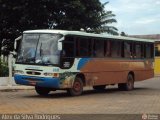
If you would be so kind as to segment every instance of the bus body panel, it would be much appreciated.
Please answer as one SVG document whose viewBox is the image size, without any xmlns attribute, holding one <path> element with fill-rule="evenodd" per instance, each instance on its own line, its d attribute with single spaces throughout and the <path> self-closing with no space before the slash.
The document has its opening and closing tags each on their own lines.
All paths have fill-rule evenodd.
<svg viewBox="0 0 160 120">
<path fill-rule="evenodd" d="M 129 72 L 133 72 L 135 79 L 135 81 L 139 81 L 151 78 L 155 75 L 154 74 L 152 67 L 151 69 L 152 60 L 146 62 L 146 60 L 139 60 L 135 61 L 129 60 L 113 60 L 100 58 L 98 59 L 94 59 L 88 62 L 81 70 L 82 73 L 85 73 L 86 78 L 88 85 L 98 85 L 111 84 L 124 83 L 127 81 L 127 77 L 129 73 Z"/>
<path fill-rule="evenodd" d="M 17 71 L 23 71 L 23 73 L 15 73 L 14 77 L 15 81 L 17 84 L 26 85 L 34 86 L 49 87 L 59 89 L 71 88 L 77 73 L 80 73 L 80 70 L 77 69 L 78 64 L 81 64 L 82 67 L 85 64 L 78 61 L 81 59 L 76 59 L 73 65 L 70 69 L 62 69 L 58 67 L 48 66 L 29 65 L 17 64 L 16 63 L 14 70 Z M 46 73 L 50 73 L 54 74 L 55 73 L 59 75 L 55 77 L 53 76 L 47 76 L 43 75 Z M 39 75 L 34 74 L 36 73 L 39 73 Z"/>
<path fill-rule="evenodd" d="M 60 82 L 59 78 L 52 78 L 38 77 L 31 76 L 19 75 L 15 75 L 14 77 L 16 81 L 17 84 L 29 85 L 34 86 L 36 85 L 42 87 L 55 88 L 59 88 L 60 86 Z"/>
<path fill-rule="evenodd" d="M 77 74 L 82 73 L 83 75 L 84 73 L 86 86 L 103 85 L 115 84 L 120 83 L 125 83 L 127 80 L 127 76 L 129 72 L 133 72 L 135 81 L 139 81 L 151 78 L 154 75 L 152 67 L 151 69 L 152 60 L 148 61 L 144 60 L 138 60 L 134 61 L 130 60 L 114 60 L 101 58 L 97 59 L 77 58 L 74 63 L 73 66 L 70 70 L 61 69 L 57 67 L 34 66 L 25 65 L 17 65 L 16 70 L 20 70 L 25 71 L 26 74 L 28 71 L 41 71 L 41 76 L 29 75 L 27 74 L 21 75 L 15 74 L 15 80 L 17 84 L 30 85 L 35 85 L 44 87 L 48 87 L 60 89 L 71 88 L 75 78 Z M 59 77 L 57 78 L 44 76 L 43 73 L 48 72 L 50 72 L 53 71 L 53 73 L 59 73 Z"/>
</svg>

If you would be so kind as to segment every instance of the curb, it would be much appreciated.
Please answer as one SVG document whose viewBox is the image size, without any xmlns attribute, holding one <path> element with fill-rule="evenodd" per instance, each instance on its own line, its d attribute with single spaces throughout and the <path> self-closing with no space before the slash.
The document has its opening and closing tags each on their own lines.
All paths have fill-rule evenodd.
<svg viewBox="0 0 160 120">
<path fill-rule="evenodd" d="M 31 90 L 36 89 L 32 86 L 0 86 L 0 91 L 5 91 L 3 92 L 11 91 L 24 90 Z"/>
</svg>

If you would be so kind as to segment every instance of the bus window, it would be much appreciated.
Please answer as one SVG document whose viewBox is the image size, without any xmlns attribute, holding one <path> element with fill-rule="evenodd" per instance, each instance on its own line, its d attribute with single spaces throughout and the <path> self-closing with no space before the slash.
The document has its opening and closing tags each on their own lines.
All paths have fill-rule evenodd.
<svg viewBox="0 0 160 120">
<path fill-rule="evenodd" d="M 93 57 L 94 56 L 93 52 L 94 44 L 94 39 L 90 38 L 89 40 L 88 38 L 88 56 L 89 56 Z"/>
<path fill-rule="evenodd" d="M 150 44 L 151 48 L 151 58 L 154 58 L 154 54 L 155 56 L 154 51 L 155 51 L 154 48 L 154 44 Z"/>
<path fill-rule="evenodd" d="M 104 40 L 95 40 L 95 49 L 94 53 L 95 51 L 95 56 L 98 57 L 104 57 Z"/>
<path fill-rule="evenodd" d="M 111 49 L 112 47 L 111 52 L 111 56 L 114 57 L 121 57 L 121 42 L 117 41 L 112 41 L 112 44 Z"/>
<path fill-rule="evenodd" d="M 136 43 L 132 42 L 131 43 L 131 58 L 136 58 Z"/>
<path fill-rule="evenodd" d="M 152 45 L 152 44 L 146 44 L 146 58 L 152 58 L 153 56 L 152 50 L 153 52 L 152 48 L 153 50 Z"/>
<path fill-rule="evenodd" d="M 111 41 L 105 41 L 105 45 L 104 48 L 105 46 L 104 52 L 105 50 L 105 57 L 111 57 Z"/>
<path fill-rule="evenodd" d="M 136 43 L 135 46 L 135 58 L 141 58 L 141 44 L 140 43 Z"/>
<path fill-rule="evenodd" d="M 65 41 L 63 41 L 63 50 L 62 54 L 64 54 L 61 56 L 66 57 L 74 57 L 74 38 L 72 37 L 66 37 Z"/>
<path fill-rule="evenodd" d="M 77 48 L 76 55 L 78 57 L 85 57 L 89 56 L 89 40 L 86 38 L 76 38 L 76 50 Z"/>
<path fill-rule="evenodd" d="M 124 57 L 127 58 L 131 58 L 131 43 L 127 42 L 124 42 Z"/>
<path fill-rule="evenodd" d="M 145 52 L 145 47 L 143 43 L 141 45 L 141 58 L 145 58 L 146 54 L 145 56 L 146 53 Z"/>
</svg>

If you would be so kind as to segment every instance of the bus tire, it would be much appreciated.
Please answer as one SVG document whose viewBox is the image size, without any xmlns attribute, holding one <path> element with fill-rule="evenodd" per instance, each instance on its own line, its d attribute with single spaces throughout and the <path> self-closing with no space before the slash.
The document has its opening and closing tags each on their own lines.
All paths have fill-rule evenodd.
<svg viewBox="0 0 160 120">
<path fill-rule="evenodd" d="M 119 83 L 118 85 L 118 89 L 121 90 L 125 90 L 125 83 Z"/>
<path fill-rule="evenodd" d="M 83 83 L 81 78 L 80 77 L 76 77 L 73 84 L 72 88 L 67 89 L 68 94 L 72 96 L 78 96 L 82 94 L 83 90 Z"/>
<path fill-rule="evenodd" d="M 45 96 L 49 94 L 50 90 L 49 88 L 39 87 L 40 86 L 35 86 L 35 91 L 40 95 Z"/>
<path fill-rule="evenodd" d="M 99 85 L 97 86 L 93 86 L 93 89 L 98 90 L 104 90 L 106 86 L 107 85 Z"/>
<path fill-rule="evenodd" d="M 132 74 L 128 74 L 127 81 L 126 83 L 119 83 L 118 86 L 119 90 L 121 90 L 130 91 L 134 89 L 134 78 Z"/>
</svg>

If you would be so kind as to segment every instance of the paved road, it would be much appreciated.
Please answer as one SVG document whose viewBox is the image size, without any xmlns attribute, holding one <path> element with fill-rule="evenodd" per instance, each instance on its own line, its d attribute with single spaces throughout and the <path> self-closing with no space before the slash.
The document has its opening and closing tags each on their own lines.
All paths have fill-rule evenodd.
<svg viewBox="0 0 160 120">
<path fill-rule="evenodd" d="M 160 114 L 160 77 L 155 77 L 154 79 L 146 80 L 147 81 L 137 82 L 135 85 L 135 90 L 131 91 L 119 91 L 116 86 L 108 86 L 108 88 L 104 91 L 99 92 L 94 90 L 90 87 L 85 89 L 84 94 L 81 96 L 75 97 L 71 97 L 64 91 L 60 91 L 52 92 L 49 96 L 45 97 L 38 96 L 34 90 L 26 90 L 4 91 L 0 91 L 0 113 L 24 113 L 28 114 L 28 113 L 53 114 L 140 114 L 145 113 L 156 114 Z"/>
</svg>

